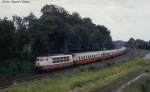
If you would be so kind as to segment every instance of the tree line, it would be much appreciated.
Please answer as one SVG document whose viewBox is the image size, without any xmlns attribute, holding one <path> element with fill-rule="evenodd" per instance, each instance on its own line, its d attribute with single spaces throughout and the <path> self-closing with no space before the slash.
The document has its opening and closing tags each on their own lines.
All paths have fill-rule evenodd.
<svg viewBox="0 0 150 92">
<path fill-rule="evenodd" d="M 128 42 L 127 41 L 126 46 L 132 48 L 145 49 L 150 50 L 150 41 L 146 41 L 139 39 L 130 38 Z"/>
<path fill-rule="evenodd" d="M 3 74 L 9 74 L 7 73 L 13 74 L 28 72 L 32 70 L 34 66 L 35 60 L 34 60 L 36 56 L 63 53 L 73 53 L 78 52 L 93 51 L 100 50 L 111 49 L 114 47 L 112 41 L 112 39 L 110 35 L 110 31 L 104 26 L 102 25 L 98 25 L 94 24 L 90 18 L 81 18 L 81 17 L 77 12 L 71 13 L 70 13 L 63 8 L 56 5 L 45 5 L 41 10 L 42 15 L 38 18 L 32 13 L 25 17 L 16 16 L 12 16 L 12 20 L 10 20 L 6 17 L 2 19 L 0 19 L 0 35 L 1 33 L 0 40 L 0 75 Z"/>
</svg>

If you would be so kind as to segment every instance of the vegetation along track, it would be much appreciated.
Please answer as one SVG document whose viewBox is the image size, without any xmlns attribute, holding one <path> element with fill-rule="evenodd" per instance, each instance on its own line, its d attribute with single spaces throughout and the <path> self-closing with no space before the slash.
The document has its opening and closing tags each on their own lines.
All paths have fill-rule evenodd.
<svg viewBox="0 0 150 92">
<path fill-rule="evenodd" d="M 81 68 L 82 66 L 82 70 L 85 70 L 87 66 L 91 64 L 86 64 L 88 65 L 84 65 L 73 67 L 72 67 L 58 71 L 54 71 L 45 73 L 36 74 L 36 73 L 25 75 L 20 75 L 12 77 L 1 77 L 0 80 L 0 88 L 5 88 L 11 85 L 18 83 L 30 81 L 35 80 L 46 79 L 51 77 L 54 73 L 57 74 L 63 72 L 69 72 L 67 73 L 71 72 L 76 68 Z M 131 50 L 126 53 L 120 56 L 110 59 L 104 61 L 92 63 L 95 65 L 99 65 L 99 67 L 102 67 L 110 65 L 113 63 L 126 60 L 130 58 L 134 55 L 134 51 L 132 50 Z"/>
<path fill-rule="evenodd" d="M 20 75 L 12 77 L 4 77 L 0 78 L 0 88 L 4 88 L 16 83 L 19 83 L 33 80 L 37 79 L 35 80 L 40 79 L 44 79 L 51 76 L 52 74 L 52 73 L 38 74 L 33 73 L 33 74 L 24 75 Z"/>
</svg>

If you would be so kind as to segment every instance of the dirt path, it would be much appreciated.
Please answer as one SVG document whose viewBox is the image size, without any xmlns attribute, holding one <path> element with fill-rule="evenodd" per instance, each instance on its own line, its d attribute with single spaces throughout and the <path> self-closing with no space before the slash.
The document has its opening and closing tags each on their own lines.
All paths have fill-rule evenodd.
<svg viewBox="0 0 150 92">
<path fill-rule="evenodd" d="M 150 60 L 150 52 L 148 53 L 147 53 L 143 59 L 148 60 Z"/>
</svg>

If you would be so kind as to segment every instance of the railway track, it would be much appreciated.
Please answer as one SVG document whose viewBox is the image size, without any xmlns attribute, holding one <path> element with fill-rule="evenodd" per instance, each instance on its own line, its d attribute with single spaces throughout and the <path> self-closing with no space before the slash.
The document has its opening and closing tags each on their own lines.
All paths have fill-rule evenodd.
<svg viewBox="0 0 150 92">
<path fill-rule="evenodd" d="M 28 75 L 20 75 L 12 77 L 1 77 L 0 80 L 0 88 L 5 88 L 9 86 L 14 84 L 19 83 L 30 81 L 44 79 L 50 78 L 51 77 L 53 73 L 38 74 L 35 73 Z"/>
<path fill-rule="evenodd" d="M 41 73 L 39 74 L 35 73 L 27 75 L 20 75 L 12 77 L 0 77 L 0 88 L 6 88 L 10 86 L 11 85 L 18 83 L 26 82 L 36 80 L 47 79 L 53 76 L 55 72 L 56 73 L 60 73 L 60 71 L 51 71 L 53 72 Z M 133 53 L 134 55 L 134 51 L 129 51 L 131 52 L 126 53 L 123 55 L 110 59 L 107 61 L 106 59 L 106 62 L 96 62 L 96 65 L 98 63 L 105 64 L 111 61 L 111 63 L 114 62 L 116 62 L 117 59 L 117 62 L 124 60 L 126 60 L 134 56 Z M 74 68 L 79 68 L 77 67 L 71 67 L 71 69 L 67 70 L 69 69 L 63 69 L 65 70 L 61 72 L 67 71 L 70 71 Z"/>
</svg>

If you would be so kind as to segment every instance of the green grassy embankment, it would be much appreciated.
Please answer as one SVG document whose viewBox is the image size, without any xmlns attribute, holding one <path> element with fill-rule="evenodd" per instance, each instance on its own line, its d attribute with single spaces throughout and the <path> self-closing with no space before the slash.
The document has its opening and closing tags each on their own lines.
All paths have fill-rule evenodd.
<svg viewBox="0 0 150 92">
<path fill-rule="evenodd" d="M 18 84 L 13 85 L 8 88 L 2 89 L 0 89 L 0 92 L 96 92 L 96 90 L 103 90 L 104 87 L 114 84 L 117 81 L 125 76 L 127 76 L 141 69 L 143 63 L 141 62 L 143 61 L 141 57 L 143 57 L 143 55 L 142 51 L 137 51 L 135 57 L 131 59 L 124 62 L 120 62 L 116 64 L 110 65 L 112 66 L 102 68 L 98 68 L 98 67 L 88 71 L 82 71 L 74 73 L 62 73 L 54 75 L 52 78 L 45 80 L 41 80 L 30 82 Z"/>
<path fill-rule="evenodd" d="M 150 74 L 148 74 L 142 77 L 138 80 L 134 82 L 130 85 L 128 87 L 120 89 L 118 92 L 150 92 Z"/>
<path fill-rule="evenodd" d="M 124 88 L 120 88 L 117 92 L 150 92 L 150 60 L 145 60 L 142 65 L 143 65 L 143 69 L 147 72 L 145 72 L 145 76 L 142 76 L 141 78 L 134 82 L 130 85 Z"/>
</svg>

